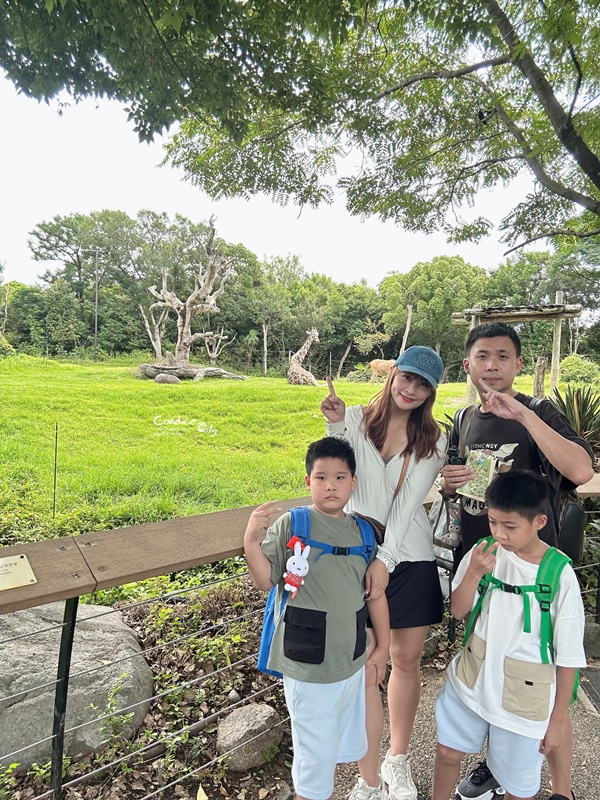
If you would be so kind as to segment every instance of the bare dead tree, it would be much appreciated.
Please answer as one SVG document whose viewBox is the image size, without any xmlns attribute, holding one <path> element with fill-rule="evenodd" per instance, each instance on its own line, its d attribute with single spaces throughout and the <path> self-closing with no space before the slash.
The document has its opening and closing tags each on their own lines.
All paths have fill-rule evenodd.
<svg viewBox="0 0 600 800">
<path fill-rule="evenodd" d="M 226 334 L 225 336 L 223 326 L 216 332 L 206 332 L 202 334 L 202 336 L 209 359 L 211 368 L 216 365 L 216 361 L 223 349 L 234 341 L 237 335 L 236 333 L 230 341 L 225 341 L 230 338 Z"/>
<path fill-rule="evenodd" d="M 192 320 L 199 314 L 217 314 L 220 310 L 216 302 L 223 291 L 226 280 L 233 274 L 233 259 L 223 257 L 219 252 L 219 246 L 215 242 L 216 231 L 214 223 L 216 218 L 211 217 L 209 221 L 209 232 L 206 242 L 202 244 L 206 257 L 206 263 L 199 264 L 198 270 L 194 275 L 194 289 L 185 301 L 180 300 L 174 292 L 169 291 L 167 287 L 168 275 L 164 270 L 162 274 L 162 286 L 159 291 L 155 285 L 148 288 L 148 292 L 157 301 L 152 304 L 151 309 L 172 309 L 177 317 L 177 328 L 178 334 L 175 355 L 177 365 L 184 367 L 189 366 L 189 358 L 192 344 L 205 335 L 201 332 L 192 334 Z"/>
<path fill-rule="evenodd" d="M 407 307 L 407 319 L 404 332 L 399 355 L 402 355 L 405 349 L 411 325 L 413 307 L 410 303 Z"/>
<path fill-rule="evenodd" d="M 342 369 L 346 359 L 347 358 L 354 343 L 353 339 L 350 339 L 343 355 L 339 363 L 337 370 L 336 376 L 336 380 L 340 380 Z"/>
<path fill-rule="evenodd" d="M 159 361 L 162 357 L 162 340 L 167 319 L 169 309 L 165 308 L 161 311 L 157 318 L 155 314 L 155 309 L 154 305 L 150 307 L 149 312 L 147 316 L 141 304 L 139 307 L 143 318 L 144 324 L 153 348 L 155 357 Z"/>
</svg>

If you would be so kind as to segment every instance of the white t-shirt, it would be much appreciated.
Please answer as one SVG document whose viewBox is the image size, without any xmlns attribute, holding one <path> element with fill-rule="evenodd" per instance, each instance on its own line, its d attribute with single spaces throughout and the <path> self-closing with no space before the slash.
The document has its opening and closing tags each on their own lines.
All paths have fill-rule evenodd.
<svg viewBox="0 0 600 800">
<path fill-rule="evenodd" d="M 366 435 L 362 426 L 363 406 L 346 407 L 345 420 L 338 423 L 327 423 L 327 435 L 344 437 L 352 446 L 356 457 L 358 482 L 357 487 L 345 508 L 346 513 L 357 512 L 373 517 L 386 525 L 385 543 L 378 548 L 381 554 L 397 563 L 402 562 L 435 561 L 431 528 L 422 504 L 440 469 L 445 451 L 446 437 L 442 432 L 437 444 L 437 453 L 433 458 L 417 460 L 414 453 L 410 457 L 405 479 L 398 496 L 392 501 L 401 473 L 405 455 L 397 454 L 386 463 L 372 442 Z"/>
<path fill-rule="evenodd" d="M 542 664 L 540 648 L 541 607 L 532 593 L 527 593 L 531 611 L 531 633 L 524 633 L 524 602 L 522 596 L 497 589 L 489 592 L 473 630 L 475 638 L 451 663 L 448 669 L 448 679 L 466 705 L 491 724 L 531 738 L 542 739 L 546 732 L 550 715 L 554 706 L 556 667 L 584 667 L 586 663 L 583 645 L 584 625 L 584 611 L 577 579 L 571 566 L 567 565 L 562 572 L 558 591 L 551 606 L 553 630 L 554 664 Z M 534 585 L 539 565 L 530 563 L 498 546 L 493 576 L 513 586 Z M 459 586 L 470 563 L 473 549 L 461 561 L 453 582 L 453 590 Z"/>
</svg>

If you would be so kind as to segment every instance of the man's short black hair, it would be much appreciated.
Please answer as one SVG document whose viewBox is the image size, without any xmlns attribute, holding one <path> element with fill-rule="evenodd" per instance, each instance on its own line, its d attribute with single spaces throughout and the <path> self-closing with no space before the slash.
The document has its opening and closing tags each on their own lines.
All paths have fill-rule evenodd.
<svg viewBox="0 0 600 800">
<path fill-rule="evenodd" d="M 305 460 L 306 474 L 310 476 L 317 460 L 326 458 L 330 459 L 337 458 L 345 462 L 350 470 L 352 477 L 356 472 L 356 461 L 354 452 L 352 446 L 346 441 L 338 437 L 328 436 L 314 442 L 309 445 Z"/>
<path fill-rule="evenodd" d="M 513 343 L 515 347 L 517 357 L 521 356 L 521 341 L 514 327 L 504 322 L 489 322 L 477 326 L 470 331 L 465 344 L 465 355 L 468 358 L 471 349 L 477 340 L 484 338 L 491 338 L 503 336 L 509 337 Z"/>
<path fill-rule="evenodd" d="M 515 512 L 531 522 L 539 514 L 549 515 L 549 497 L 547 481 L 540 474 L 529 471 L 512 470 L 497 475 L 487 488 L 485 494 L 485 501 L 488 509 L 506 512 Z"/>
</svg>

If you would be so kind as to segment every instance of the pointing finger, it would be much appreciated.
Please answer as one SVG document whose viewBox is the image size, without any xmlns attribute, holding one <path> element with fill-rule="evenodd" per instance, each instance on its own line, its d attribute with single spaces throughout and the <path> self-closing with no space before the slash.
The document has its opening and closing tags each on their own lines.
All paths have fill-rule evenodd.
<svg viewBox="0 0 600 800">
<path fill-rule="evenodd" d="M 329 393 L 333 396 L 337 396 L 336 393 L 331 376 L 327 375 L 326 377 L 326 381 L 329 391 Z"/>
</svg>

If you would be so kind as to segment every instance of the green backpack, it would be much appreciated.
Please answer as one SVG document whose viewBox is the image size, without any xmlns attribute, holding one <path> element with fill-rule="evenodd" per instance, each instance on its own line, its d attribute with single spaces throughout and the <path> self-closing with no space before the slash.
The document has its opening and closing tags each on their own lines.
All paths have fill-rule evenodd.
<svg viewBox="0 0 600 800">
<path fill-rule="evenodd" d="M 478 598 L 471 612 L 463 639 L 463 646 L 465 646 L 488 595 L 495 589 L 519 595 L 523 598 L 524 618 L 523 632 L 531 634 L 531 619 L 530 594 L 534 595 L 541 609 L 540 652 L 542 663 L 547 664 L 554 662 L 553 637 L 553 627 L 550 609 L 559 587 L 561 574 L 566 565 L 572 563 L 570 558 L 554 547 L 550 547 L 545 553 L 538 567 L 535 585 L 514 586 L 499 580 L 490 572 L 482 577 L 477 588 Z M 571 702 L 576 698 L 579 681 L 579 671 L 578 669 Z M 491 536 L 481 540 L 486 542 L 486 550 L 496 542 Z"/>
<path fill-rule="evenodd" d="M 571 563 L 571 559 L 554 547 L 550 547 L 544 555 L 539 565 L 535 584 L 523 586 L 514 586 L 501 581 L 493 576 L 491 572 L 481 577 L 477 590 L 479 595 L 476 603 L 472 610 L 466 629 L 463 641 L 464 645 L 470 635 L 488 594 L 495 589 L 523 596 L 524 624 L 523 629 L 525 633 L 531 633 L 531 612 L 529 594 L 533 594 L 539 603 L 541 611 L 541 624 L 540 639 L 541 659 L 544 664 L 552 663 L 554 658 L 552 621 L 550 612 L 551 604 L 558 591 L 561 573 L 566 565 Z M 491 536 L 481 540 L 486 542 L 485 551 L 496 542 Z"/>
</svg>

